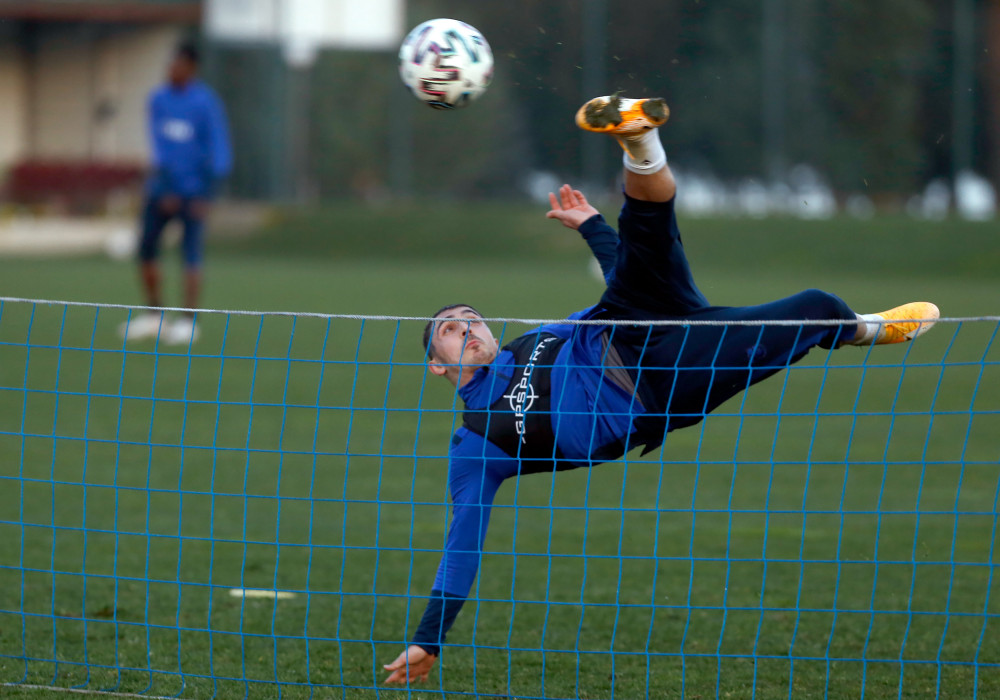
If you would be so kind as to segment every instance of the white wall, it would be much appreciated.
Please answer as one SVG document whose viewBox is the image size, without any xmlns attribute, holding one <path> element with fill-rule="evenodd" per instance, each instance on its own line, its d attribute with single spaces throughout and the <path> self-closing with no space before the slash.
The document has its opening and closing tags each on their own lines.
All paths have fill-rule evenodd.
<svg viewBox="0 0 1000 700">
<path fill-rule="evenodd" d="M 275 0 L 206 0 L 204 26 L 209 36 L 225 42 L 279 43 L 292 53 L 304 47 L 308 51 L 323 48 L 374 50 L 391 50 L 396 48 L 404 33 L 405 0 Z"/>
<path fill-rule="evenodd" d="M 48 159 L 89 159 L 119 161 L 145 161 L 148 157 L 145 129 L 145 102 L 150 90 L 163 81 L 168 61 L 179 35 L 179 30 L 172 27 L 145 27 L 98 33 L 82 31 L 77 27 L 49 26 L 40 33 L 34 66 L 33 100 L 30 109 L 31 156 Z"/>
<path fill-rule="evenodd" d="M 146 130 L 146 102 L 150 90 L 163 82 L 167 66 L 179 37 L 179 30 L 169 27 L 140 28 L 119 34 L 99 47 L 96 66 L 98 79 L 95 101 L 106 100 L 114 106 L 114 116 L 103 123 L 95 124 L 95 157 L 116 160 L 148 160 L 148 144 Z"/>
<path fill-rule="evenodd" d="M 136 157 L 146 160 L 150 157 L 146 125 L 146 105 L 149 92 L 164 81 L 168 64 L 181 34 L 181 28 L 160 27 L 144 29 L 122 37 L 121 42 L 122 63 L 120 73 L 119 92 L 121 100 L 120 120 L 118 126 L 121 137 L 121 157 Z"/>
<path fill-rule="evenodd" d="M 79 26 L 48 25 L 38 33 L 37 47 L 32 57 L 32 103 L 29 109 L 31 156 L 46 159 L 87 157 L 90 143 L 92 72 L 91 68 L 93 61 L 91 42 Z"/>
</svg>

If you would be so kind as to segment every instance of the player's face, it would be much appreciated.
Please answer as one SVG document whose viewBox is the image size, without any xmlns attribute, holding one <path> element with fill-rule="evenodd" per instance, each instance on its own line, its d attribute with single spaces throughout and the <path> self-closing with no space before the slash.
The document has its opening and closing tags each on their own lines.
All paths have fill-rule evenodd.
<svg viewBox="0 0 1000 700">
<path fill-rule="evenodd" d="M 176 86 L 182 86 L 194 78 L 196 71 L 196 64 L 184 55 L 176 55 L 168 67 L 168 79 L 170 83 Z"/>
<path fill-rule="evenodd" d="M 435 322 L 431 337 L 433 348 L 433 358 L 431 362 L 443 368 L 451 366 L 458 370 L 486 365 L 495 359 L 498 348 L 498 344 L 491 331 L 478 314 L 468 307 L 462 306 L 443 312 Z"/>
</svg>

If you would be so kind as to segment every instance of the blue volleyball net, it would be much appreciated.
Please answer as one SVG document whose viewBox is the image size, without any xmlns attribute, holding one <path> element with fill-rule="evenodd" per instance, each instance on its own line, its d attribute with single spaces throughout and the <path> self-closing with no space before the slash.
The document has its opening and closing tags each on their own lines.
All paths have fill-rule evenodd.
<svg viewBox="0 0 1000 700">
<path fill-rule="evenodd" d="M 463 408 L 449 384 L 428 373 L 419 344 L 423 320 L 202 311 L 199 341 L 190 346 L 123 342 L 118 329 L 137 309 L 5 299 L 0 308 L 0 687 L 68 689 L 161 697 L 396 697 L 416 690 L 386 690 L 384 669 L 413 635 L 429 595 L 449 524 L 447 450 Z M 1000 465 L 1000 327 L 995 319 L 945 320 L 911 345 L 819 351 L 723 405 L 698 425 L 672 432 L 658 451 L 587 469 L 510 478 L 499 490 L 478 577 L 430 680 L 412 697 L 625 698 L 648 697 L 1000 697 L 1000 594 L 995 576 Z M 510 341 L 534 326 L 508 320 L 494 324 L 496 335 Z"/>
</svg>

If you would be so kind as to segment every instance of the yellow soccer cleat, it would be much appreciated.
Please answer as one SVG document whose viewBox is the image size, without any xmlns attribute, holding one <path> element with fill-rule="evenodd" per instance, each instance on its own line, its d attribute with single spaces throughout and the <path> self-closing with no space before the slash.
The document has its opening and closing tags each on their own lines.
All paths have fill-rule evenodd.
<svg viewBox="0 0 1000 700">
<path fill-rule="evenodd" d="M 579 109 L 576 115 L 576 123 L 582 129 L 597 133 L 606 133 L 621 137 L 629 137 L 662 126 L 669 119 L 669 109 L 662 98 L 633 99 L 623 98 L 616 95 L 597 97 L 590 100 Z"/>
<path fill-rule="evenodd" d="M 874 344 L 891 344 L 905 342 L 913 339 L 929 330 L 940 317 L 939 309 L 935 304 L 928 302 L 912 302 L 866 317 L 873 321 L 884 320 Z"/>
</svg>

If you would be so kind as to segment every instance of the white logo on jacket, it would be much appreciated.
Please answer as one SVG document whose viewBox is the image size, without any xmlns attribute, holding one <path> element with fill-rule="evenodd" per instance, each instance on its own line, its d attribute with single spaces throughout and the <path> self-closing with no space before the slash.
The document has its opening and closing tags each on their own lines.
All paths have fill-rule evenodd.
<svg viewBox="0 0 1000 700">
<path fill-rule="evenodd" d="M 195 132 L 194 126 L 189 121 L 180 119 L 165 119 L 162 123 L 161 132 L 165 138 L 172 141 L 182 143 L 191 141 L 194 138 Z"/>
<path fill-rule="evenodd" d="M 515 430 L 520 437 L 522 443 L 526 443 L 525 413 L 531 408 L 538 396 L 535 392 L 530 381 L 530 377 L 538 358 L 547 344 L 555 340 L 555 337 L 549 337 L 537 344 L 527 364 L 523 369 L 521 379 L 514 387 L 509 394 L 503 396 L 507 399 L 515 417 Z"/>
</svg>

